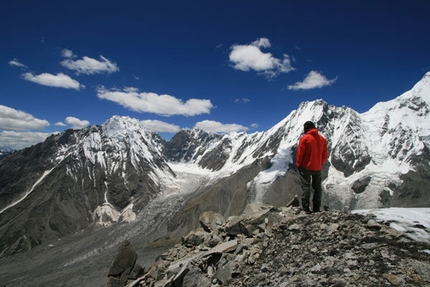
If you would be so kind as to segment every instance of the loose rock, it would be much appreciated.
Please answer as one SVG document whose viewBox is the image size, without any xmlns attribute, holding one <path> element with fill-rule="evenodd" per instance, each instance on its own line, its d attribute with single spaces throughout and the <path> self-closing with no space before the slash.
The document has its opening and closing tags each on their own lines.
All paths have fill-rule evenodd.
<svg viewBox="0 0 430 287">
<path fill-rule="evenodd" d="M 254 205 L 248 207 L 243 215 L 230 218 L 224 222 L 214 213 L 205 214 L 201 219 L 201 228 L 184 237 L 182 244 L 178 244 L 160 257 L 160 261 L 144 270 L 148 270 L 139 278 L 127 284 L 131 287 L 162 286 L 166 287 L 205 286 L 209 287 L 222 286 L 242 287 L 275 286 L 430 286 L 430 254 L 421 251 L 430 249 L 429 244 L 413 242 L 384 224 L 377 223 L 371 215 L 352 215 L 336 211 L 329 211 L 316 214 L 306 214 L 294 206 L 278 208 Z M 207 218 L 218 218 L 219 224 L 211 225 Z M 217 238 L 209 244 L 210 238 Z"/>
</svg>

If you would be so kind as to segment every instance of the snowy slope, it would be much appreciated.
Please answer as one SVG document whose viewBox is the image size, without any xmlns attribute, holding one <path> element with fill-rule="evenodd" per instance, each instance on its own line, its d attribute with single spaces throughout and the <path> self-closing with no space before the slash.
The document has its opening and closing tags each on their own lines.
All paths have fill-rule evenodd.
<svg viewBox="0 0 430 287">
<path fill-rule="evenodd" d="M 401 176 L 415 169 L 413 158 L 428 152 L 430 133 L 429 109 L 430 105 L 430 73 L 427 73 L 411 90 L 390 101 L 377 104 L 367 112 L 360 114 L 347 107 L 337 107 L 329 105 L 322 100 L 302 103 L 297 110 L 293 111 L 282 121 L 266 132 L 251 134 L 229 134 L 213 140 L 198 157 L 186 163 L 196 169 L 200 169 L 202 158 L 216 150 L 219 157 L 220 151 L 224 156 L 223 166 L 209 173 L 212 179 L 226 176 L 249 164 L 257 158 L 270 157 L 272 165 L 269 169 L 262 171 L 249 183 L 250 191 L 256 193 L 256 200 L 262 202 L 266 192 L 275 180 L 285 175 L 294 161 L 294 151 L 299 138 L 302 134 L 302 126 L 305 121 L 313 120 L 322 134 L 328 139 L 330 154 L 327 169 L 328 176 L 324 183 L 328 196 L 328 202 L 334 199 L 337 208 L 345 209 L 381 207 L 394 196 L 395 191 L 403 182 Z"/>
<path fill-rule="evenodd" d="M 367 209 L 355 210 L 351 213 L 358 214 L 372 214 L 376 216 L 376 220 L 386 224 L 400 232 L 405 234 L 415 241 L 430 243 L 430 208 L 384 208 L 380 209 Z M 422 251 L 430 254 L 430 250 L 425 250 Z"/>
</svg>

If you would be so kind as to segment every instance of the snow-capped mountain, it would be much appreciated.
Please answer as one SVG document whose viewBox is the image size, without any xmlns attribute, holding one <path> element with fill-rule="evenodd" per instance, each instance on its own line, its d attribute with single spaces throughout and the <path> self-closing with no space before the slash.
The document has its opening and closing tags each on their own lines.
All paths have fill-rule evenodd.
<svg viewBox="0 0 430 287">
<path fill-rule="evenodd" d="M 92 226 L 109 226 L 117 222 L 128 222 L 145 219 L 146 206 L 154 200 L 162 202 L 173 196 L 183 198 L 183 204 L 158 221 L 168 221 L 167 232 L 176 232 L 196 224 L 196 215 L 206 210 L 215 210 L 226 216 L 239 214 L 250 201 L 282 205 L 300 193 L 300 185 L 294 163 L 296 145 L 303 132 L 303 122 L 313 120 L 322 134 L 329 140 L 329 159 L 323 171 L 325 189 L 323 203 L 331 208 L 346 210 L 394 206 L 430 206 L 430 191 L 427 187 L 430 181 L 430 140 L 430 72 L 410 90 L 391 101 L 377 104 L 367 112 L 361 114 L 348 107 L 335 107 L 321 100 L 303 103 L 283 120 L 266 132 L 250 133 L 211 134 L 198 130 L 182 130 L 166 143 L 158 134 L 146 130 L 138 120 L 127 117 L 114 116 L 101 126 L 93 126 L 80 130 L 69 130 L 50 137 L 44 142 L 16 152 L 0 161 L 0 256 L 27 250 Z"/>
</svg>

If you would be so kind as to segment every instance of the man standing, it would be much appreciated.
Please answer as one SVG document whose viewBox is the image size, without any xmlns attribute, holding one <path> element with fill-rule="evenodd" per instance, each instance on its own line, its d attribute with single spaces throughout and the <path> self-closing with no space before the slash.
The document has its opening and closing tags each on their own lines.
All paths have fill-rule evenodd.
<svg viewBox="0 0 430 287">
<path fill-rule="evenodd" d="M 310 187 L 314 188 L 314 194 L 312 202 L 313 204 L 313 212 L 320 212 L 322 192 L 322 184 L 321 173 L 322 167 L 326 161 L 328 156 L 327 140 L 322 136 L 320 135 L 313 122 L 307 121 L 304 125 L 304 134 L 300 139 L 296 156 L 296 165 L 298 169 L 301 181 L 302 195 L 302 204 L 303 210 L 307 213 L 312 213 L 309 206 L 310 196 Z"/>
</svg>

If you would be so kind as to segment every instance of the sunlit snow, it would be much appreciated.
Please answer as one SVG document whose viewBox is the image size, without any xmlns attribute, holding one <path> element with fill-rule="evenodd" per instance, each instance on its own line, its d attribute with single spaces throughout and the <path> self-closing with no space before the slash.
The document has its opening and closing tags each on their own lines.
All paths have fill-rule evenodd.
<svg viewBox="0 0 430 287">
<path fill-rule="evenodd" d="M 353 210 L 352 213 L 359 214 L 371 214 L 375 215 L 377 221 L 387 223 L 391 227 L 403 233 L 412 239 L 418 241 L 430 243 L 430 208 L 384 208 L 382 209 L 369 209 Z"/>
</svg>

